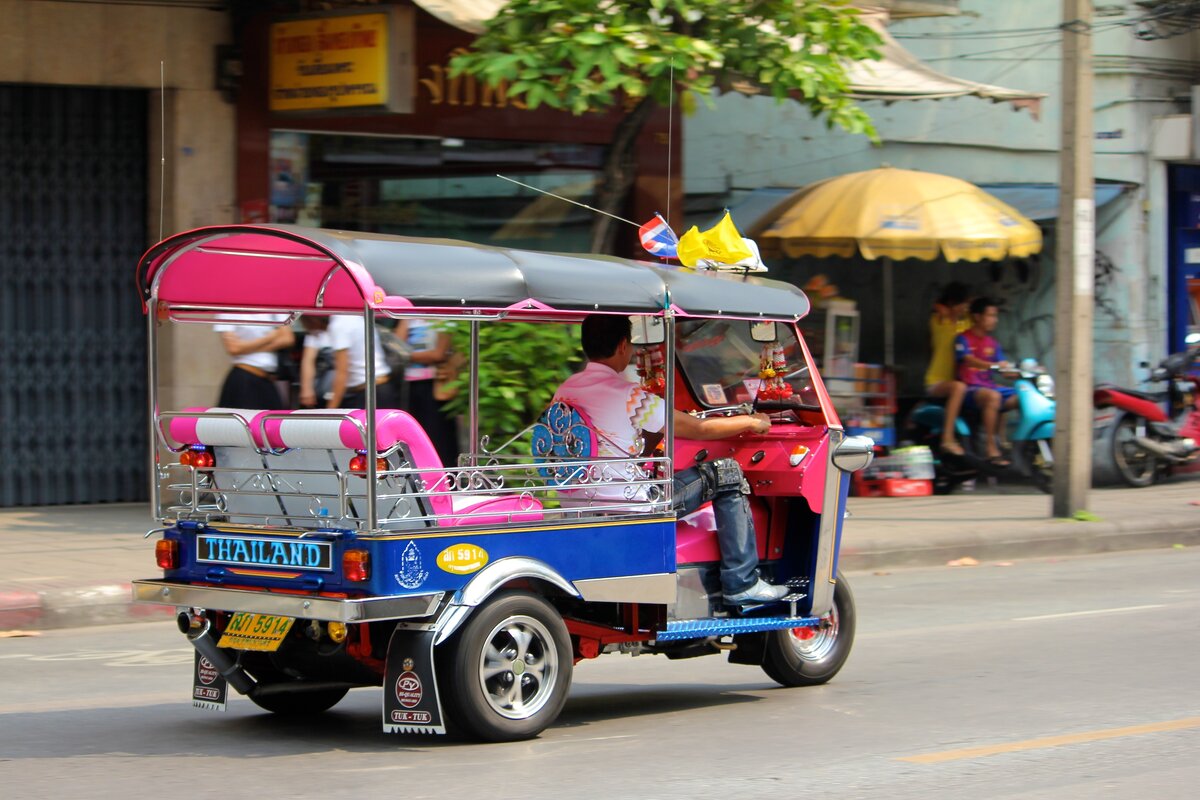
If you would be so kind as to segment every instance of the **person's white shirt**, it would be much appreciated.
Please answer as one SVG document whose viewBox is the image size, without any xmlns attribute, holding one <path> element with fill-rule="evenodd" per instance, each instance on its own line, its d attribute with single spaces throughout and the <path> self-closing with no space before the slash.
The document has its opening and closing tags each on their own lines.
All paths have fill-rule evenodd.
<svg viewBox="0 0 1200 800">
<path fill-rule="evenodd" d="M 596 457 L 626 459 L 639 456 L 639 442 L 642 432 L 660 432 L 666 425 L 666 408 L 663 399 L 604 364 L 589 361 L 583 370 L 571 376 L 561 384 L 554 396 L 554 400 L 565 402 L 585 414 L 596 434 L 597 444 Z M 627 462 L 618 462 L 601 470 L 603 484 L 559 491 L 574 501 L 585 500 L 593 503 L 640 502 L 649 499 L 649 486 L 643 485 L 635 488 L 623 484 L 631 478 Z"/>
<path fill-rule="evenodd" d="M 312 335 L 306 340 L 305 347 L 319 350 L 323 347 L 328 347 L 335 353 L 342 350 L 348 351 L 348 371 L 346 383 L 347 390 L 366 384 L 365 353 L 365 320 L 359 315 L 332 315 L 329 320 L 329 325 L 326 331 Z M 375 369 L 376 378 L 390 376 L 391 370 L 384 355 L 377 330 L 374 337 Z"/>
<path fill-rule="evenodd" d="M 214 329 L 218 334 L 231 333 L 238 339 L 244 341 L 252 341 L 263 337 L 273 329 L 270 325 L 253 325 L 229 323 L 214 324 Z M 243 354 L 231 357 L 233 364 L 243 364 L 273 373 L 278 370 L 278 357 L 274 351 L 263 351 Z M 286 314 L 259 314 L 253 316 L 278 326 L 286 323 L 290 316 Z M 245 320 L 250 318 L 250 314 L 239 314 L 225 313 L 216 315 L 218 319 L 229 320 Z"/>
</svg>

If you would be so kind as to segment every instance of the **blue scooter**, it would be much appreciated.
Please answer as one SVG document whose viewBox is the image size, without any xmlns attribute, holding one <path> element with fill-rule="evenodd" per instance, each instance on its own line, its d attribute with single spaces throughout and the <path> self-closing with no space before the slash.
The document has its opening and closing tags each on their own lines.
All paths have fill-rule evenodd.
<svg viewBox="0 0 1200 800">
<path fill-rule="evenodd" d="M 908 435 L 915 441 L 930 447 L 935 457 L 935 492 L 945 494 L 953 491 L 957 486 L 982 474 L 1004 479 L 1024 479 L 1046 493 L 1051 491 L 1053 464 L 1052 444 L 1055 428 L 1054 380 L 1033 358 L 1022 359 L 1016 368 L 1005 370 L 992 367 L 997 378 L 1011 384 L 1017 393 L 1017 417 L 1009 437 L 1012 447 L 1012 465 L 1005 467 L 996 465 L 981 456 L 971 427 L 960 415 L 955 424 L 957 436 L 965 452 L 962 456 L 942 452 L 939 445 L 941 432 L 944 425 L 944 407 L 927 401 L 914 409 L 909 418 Z"/>
</svg>

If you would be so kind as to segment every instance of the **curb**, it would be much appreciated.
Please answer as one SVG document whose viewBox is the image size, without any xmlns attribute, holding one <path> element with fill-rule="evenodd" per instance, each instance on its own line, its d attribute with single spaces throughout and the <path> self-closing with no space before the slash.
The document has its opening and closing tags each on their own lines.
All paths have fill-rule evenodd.
<svg viewBox="0 0 1200 800">
<path fill-rule="evenodd" d="M 1006 538 L 993 530 L 971 533 L 961 531 L 957 537 L 920 544 L 866 543 L 844 546 L 839 557 L 839 567 L 847 572 L 897 567 L 941 566 L 954 559 L 970 556 L 981 561 L 1093 554 L 1145 549 L 1200 546 L 1200 530 L 1193 516 L 1146 521 L 1112 522 L 1089 522 L 1064 520 L 1035 528 L 1023 527 L 1018 535 Z"/>
<path fill-rule="evenodd" d="M 132 587 L 130 583 L 101 585 L 84 588 L 38 592 L 8 591 L 0 592 L 0 631 L 21 630 L 45 630 L 142 621 L 161 621 L 174 615 L 174 606 L 134 604 L 131 599 Z"/>
</svg>

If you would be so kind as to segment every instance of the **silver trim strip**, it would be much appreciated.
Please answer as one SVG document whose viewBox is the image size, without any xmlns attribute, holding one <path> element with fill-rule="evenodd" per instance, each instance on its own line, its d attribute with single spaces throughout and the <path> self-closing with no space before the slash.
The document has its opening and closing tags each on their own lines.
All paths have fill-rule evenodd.
<svg viewBox="0 0 1200 800">
<path fill-rule="evenodd" d="M 284 595 L 275 593 L 227 588 L 194 586 L 161 580 L 134 580 L 132 590 L 134 602 L 231 611 L 241 611 L 310 619 L 350 623 L 428 617 L 433 613 L 444 596 L 444 592 L 396 597 L 372 597 L 360 599 L 345 599 L 298 595 Z"/>
<path fill-rule="evenodd" d="M 677 586 L 676 575 L 672 573 L 653 574 L 608 578 L 577 580 L 573 582 L 585 601 L 594 602 L 633 602 L 663 604 L 673 604 L 676 600 Z"/>
<path fill-rule="evenodd" d="M 822 616 L 831 611 L 836 577 L 833 573 L 834 551 L 837 536 L 838 504 L 841 481 L 847 479 L 846 473 L 836 467 L 833 461 L 833 454 L 846 436 L 843 430 L 831 428 L 828 433 L 827 461 L 822 510 L 814 571 L 811 584 L 812 604 L 811 615 Z"/>
</svg>

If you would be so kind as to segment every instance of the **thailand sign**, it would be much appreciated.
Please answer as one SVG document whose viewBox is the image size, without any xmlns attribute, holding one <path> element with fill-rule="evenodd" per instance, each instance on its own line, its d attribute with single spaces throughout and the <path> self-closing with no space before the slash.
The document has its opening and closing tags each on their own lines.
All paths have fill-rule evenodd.
<svg viewBox="0 0 1200 800">
<path fill-rule="evenodd" d="M 272 111 L 305 111 L 372 107 L 401 112 L 411 111 L 412 16 L 403 12 L 412 9 L 394 8 L 385 13 L 365 13 L 302 19 L 271 24 L 270 33 L 270 79 L 269 106 Z"/>
</svg>

